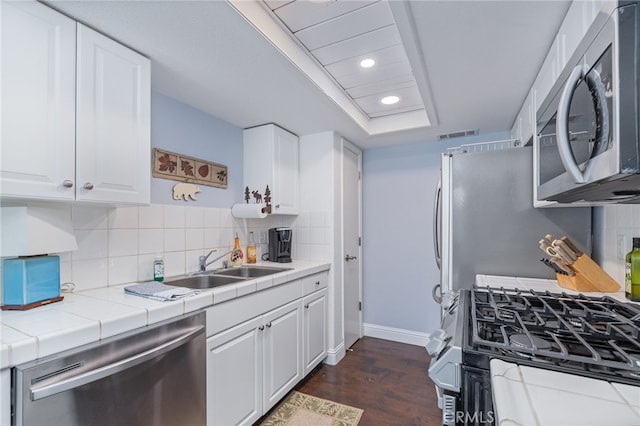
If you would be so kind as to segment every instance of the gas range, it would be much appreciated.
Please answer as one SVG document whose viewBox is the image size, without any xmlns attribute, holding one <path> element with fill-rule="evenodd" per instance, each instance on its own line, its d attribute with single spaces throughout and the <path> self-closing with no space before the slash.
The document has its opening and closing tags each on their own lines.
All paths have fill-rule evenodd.
<svg viewBox="0 0 640 426">
<path fill-rule="evenodd" d="M 443 410 L 443 425 L 467 424 L 491 423 L 492 405 L 491 383 L 489 361 L 495 358 L 508 362 L 637 386 L 640 386 L 640 306 L 611 298 L 525 290 L 486 287 L 461 291 L 448 297 L 448 305 L 443 314 L 442 328 L 428 336 L 427 351 L 433 357 L 428 372 L 438 391 L 440 406 Z"/>
<path fill-rule="evenodd" d="M 489 288 L 470 290 L 470 335 L 463 353 L 467 353 L 470 362 L 480 354 L 513 362 L 610 381 L 637 385 L 640 381 L 640 306 L 622 302 L 610 297 L 592 297 L 559 293 L 496 289 Z"/>
</svg>

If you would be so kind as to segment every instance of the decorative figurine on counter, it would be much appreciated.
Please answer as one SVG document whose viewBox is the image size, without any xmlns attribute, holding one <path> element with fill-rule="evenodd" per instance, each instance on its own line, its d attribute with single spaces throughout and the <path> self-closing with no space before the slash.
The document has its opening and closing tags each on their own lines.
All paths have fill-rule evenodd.
<svg viewBox="0 0 640 426">
<path fill-rule="evenodd" d="M 248 204 L 250 199 L 250 191 L 248 186 L 245 187 L 244 198 L 246 203 Z"/>
<path fill-rule="evenodd" d="M 252 194 L 254 197 L 257 205 L 258 204 L 262 203 L 262 195 L 257 191 L 252 191 Z"/>
</svg>

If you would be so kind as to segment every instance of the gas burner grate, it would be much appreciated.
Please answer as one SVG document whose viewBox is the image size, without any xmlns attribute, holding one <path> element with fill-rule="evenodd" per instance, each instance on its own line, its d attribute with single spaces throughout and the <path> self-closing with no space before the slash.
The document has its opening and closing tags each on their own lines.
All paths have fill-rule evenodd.
<svg viewBox="0 0 640 426">
<path fill-rule="evenodd" d="M 625 377 L 640 377 L 640 308 L 631 304 L 621 302 L 609 297 L 591 297 L 580 294 L 576 296 L 563 293 L 539 292 L 487 287 L 471 291 L 472 344 L 479 350 L 525 358 L 543 363 L 554 363 L 578 369 L 621 375 Z"/>
</svg>

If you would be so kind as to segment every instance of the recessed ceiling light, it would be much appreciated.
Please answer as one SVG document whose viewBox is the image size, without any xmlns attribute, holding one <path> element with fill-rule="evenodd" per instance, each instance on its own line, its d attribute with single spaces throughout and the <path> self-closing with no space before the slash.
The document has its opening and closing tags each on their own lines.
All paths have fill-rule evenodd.
<svg viewBox="0 0 640 426">
<path fill-rule="evenodd" d="M 374 66 L 376 61 L 370 58 L 367 58 L 360 61 L 360 66 L 364 68 L 370 68 Z"/>
<path fill-rule="evenodd" d="M 398 96 L 390 95 L 392 96 L 388 96 L 384 97 L 381 99 L 380 100 L 381 103 L 386 105 L 390 105 L 398 103 L 400 99 Z"/>
</svg>

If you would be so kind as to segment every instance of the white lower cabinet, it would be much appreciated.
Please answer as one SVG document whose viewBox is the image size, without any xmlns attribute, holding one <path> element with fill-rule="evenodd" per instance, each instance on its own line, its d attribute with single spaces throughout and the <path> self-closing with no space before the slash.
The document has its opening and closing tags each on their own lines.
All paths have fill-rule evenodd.
<svg viewBox="0 0 640 426">
<path fill-rule="evenodd" d="M 262 394 L 261 390 L 262 374 L 262 365 L 261 332 L 259 328 L 262 324 L 262 318 L 257 318 L 239 325 L 225 332 L 220 333 L 207 340 L 207 424 L 215 425 L 251 424 L 261 416 L 262 408 Z"/>
<path fill-rule="evenodd" d="M 327 296 L 326 288 L 303 298 L 303 323 L 304 345 L 303 355 L 304 361 L 304 370 L 303 375 L 305 376 L 325 358 L 327 353 Z"/>
<path fill-rule="evenodd" d="M 207 424 L 212 425 L 251 425 L 272 408 L 309 372 L 325 358 L 327 352 L 326 323 L 327 318 L 326 289 L 329 274 L 322 272 L 270 288 L 253 294 L 215 305 L 207 310 Z"/>
<path fill-rule="evenodd" d="M 302 338 L 301 301 L 297 300 L 211 337 L 207 342 L 207 405 L 208 425 L 251 425 L 278 402 L 302 377 Z"/>
</svg>

